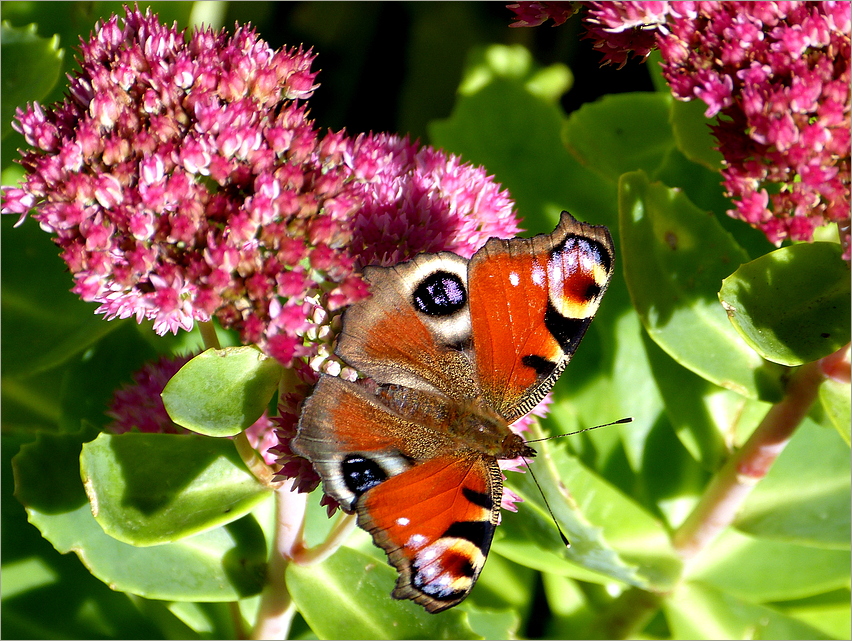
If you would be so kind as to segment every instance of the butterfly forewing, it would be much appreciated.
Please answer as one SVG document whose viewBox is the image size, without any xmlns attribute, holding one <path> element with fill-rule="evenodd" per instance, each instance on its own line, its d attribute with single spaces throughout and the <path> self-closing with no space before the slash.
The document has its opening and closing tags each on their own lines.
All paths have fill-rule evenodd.
<svg viewBox="0 0 852 641">
<path fill-rule="evenodd" d="M 371 297 L 349 308 L 344 314 L 344 323 L 336 351 L 349 365 L 380 383 L 390 383 L 439 392 L 459 400 L 477 396 L 470 358 L 464 351 L 470 345 L 470 318 L 467 288 L 467 261 L 449 251 L 438 254 L 423 254 L 408 262 L 389 268 L 367 268 L 364 275 L 371 287 Z"/>
<path fill-rule="evenodd" d="M 551 388 L 569 361 L 597 310 L 612 273 L 612 241 L 606 228 L 580 223 L 564 211 L 559 225 L 553 233 L 528 239 L 490 240 L 471 260 L 469 268 L 469 285 L 475 364 L 479 385 L 490 404 L 511 423 L 531 410 Z"/>
</svg>

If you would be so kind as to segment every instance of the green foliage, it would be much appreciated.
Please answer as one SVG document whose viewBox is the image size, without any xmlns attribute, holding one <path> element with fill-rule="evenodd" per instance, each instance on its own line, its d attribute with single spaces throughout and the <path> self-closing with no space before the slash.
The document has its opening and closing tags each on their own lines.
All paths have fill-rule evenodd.
<svg viewBox="0 0 852 641">
<path fill-rule="evenodd" d="M 252 425 L 263 413 L 277 388 L 282 369 L 276 360 L 263 354 L 253 346 L 226 348 L 222 350 L 210 349 L 192 359 L 169 381 L 162 394 L 164 405 L 170 416 L 176 423 L 195 432 L 209 436 L 234 436 Z"/>
<path fill-rule="evenodd" d="M 41 434 L 35 442 L 24 444 L 13 461 L 16 497 L 26 508 L 29 520 L 60 553 L 74 551 L 93 575 L 118 590 L 153 599 L 197 601 L 230 601 L 258 593 L 264 577 L 266 547 L 263 532 L 251 515 L 218 527 L 223 521 L 210 519 L 212 529 L 170 543 L 148 547 L 140 547 L 123 542 L 107 534 L 92 514 L 100 506 L 89 503 L 80 474 L 80 452 L 92 435 L 81 434 Z M 169 435 L 130 435 L 125 436 L 153 436 L 169 440 Z M 187 518 L 195 518 L 191 512 L 183 511 Z M 102 436 L 98 439 L 122 438 Z"/>
<path fill-rule="evenodd" d="M 724 281 L 718 296 L 737 331 L 754 350 L 768 360 L 790 366 L 800 365 L 827 356 L 850 341 L 850 274 L 849 265 L 842 260 L 840 247 L 836 243 L 816 242 L 809 244 L 799 244 L 777 250 L 743 265 Z"/>
<path fill-rule="evenodd" d="M 625 173 L 620 180 L 620 225 L 625 275 L 634 305 L 649 336 L 680 364 L 713 383 L 748 397 L 776 401 L 780 399 L 778 373 L 765 366 L 763 360 L 739 338 L 716 299 L 720 284 L 732 267 L 747 261 L 747 255 L 721 227 L 712 215 L 698 209 L 679 191 L 658 183 L 650 183 L 644 173 Z M 703 338 L 695 341 L 696 332 Z"/>
<path fill-rule="evenodd" d="M 106 534 L 120 541 L 141 547 L 172 542 L 231 522 L 243 516 L 268 495 L 268 491 L 243 465 L 232 443 L 218 439 L 180 435 L 131 433 L 118 435 L 103 434 L 83 446 L 80 462 L 80 471 L 95 518 Z"/>
<path fill-rule="evenodd" d="M 616 243 L 616 274 L 600 311 L 557 389 L 543 432 L 559 435 L 631 415 L 635 421 L 539 444 L 532 475 L 509 473 L 506 485 L 523 498 L 517 514 L 503 512 L 489 560 L 471 597 L 450 611 L 431 616 L 415 604 L 390 599 L 397 574 L 360 530 L 319 565 L 289 564 L 278 576 L 298 614 L 291 633 L 299 638 L 849 638 L 850 530 L 850 387 L 834 380 L 821 384 L 817 403 L 727 530 L 686 564 L 671 539 L 723 466 L 781 397 L 792 367 L 825 356 L 849 341 L 849 273 L 832 242 L 774 248 L 746 225 L 730 218 L 702 105 L 677 103 L 665 92 L 609 95 L 566 116 L 558 102 L 573 80 L 565 65 L 539 66 L 525 47 L 493 45 L 508 40 L 507 18 L 495 28 L 473 3 L 424 7 L 403 6 L 411 25 L 409 49 L 400 53 L 410 65 L 397 110 L 399 127 L 487 169 L 514 197 L 525 226 L 533 233 L 551 230 L 563 208 L 592 223 L 609 225 Z M 230 438 L 263 414 L 285 370 L 251 346 L 207 351 L 189 362 L 162 394 L 173 420 L 203 435 L 103 434 L 109 397 L 144 363 L 162 355 L 198 349 L 200 337 L 157 337 L 131 320 L 105 322 L 68 290 L 72 284 L 48 237 L 34 224 L 4 217 L 2 234 L 3 396 L 2 479 L 3 618 L 0 636 L 23 638 L 244 638 L 258 611 L 275 542 L 274 493 L 250 473 Z M 11 3 L 4 3 L 3 49 L 2 133 L 8 132 L 12 112 L 26 101 L 58 98 L 71 56 L 60 49 L 90 31 L 96 19 L 120 8 L 118 3 Z M 289 29 L 320 54 L 320 89 L 344 92 L 319 127 L 348 125 L 346 105 L 372 99 L 359 88 L 369 45 L 381 33 L 378 6 L 305 3 L 293 8 Z M 251 18 L 263 36 L 276 43 L 273 2 L 228 4 L 229 22 Z M 323 542 L 332 528 L 316 492 L 310 495 L 305 537 L 310 546 Z M 152 3 L 164 21 L 185 23 L 200 4 Z M 3 184 L 18 180 L 5 144 Z M 9 89 L 15 74 L 37 74 L 39 81 Z M 565 550 L 544 500 L 572 544 Z"/>
<path fill-rule="evenodd" d="M 287 583 L 297 607 L 313 630 L 322 638 L 336 638 L 345 630 L 347 638 L 357 639 L 410 638 L 440 638 L 473 639 L 478 638 L 469 627 L 462 611 L 451 611 L 441 616 L 430 615 L 411 601 L 401 602 L 388 598 L 387 587 L 395 582 L 395 572 L 384 563 L 376 563 L 374 558 L 347 548 L 343 548 L 323 563 L 305 568 L 292 564 L 287 568 Z"/>
<path fill-rule="evenodd" d="M 0 50 L 4 63 L 0 77 L 0 87 L 4 96 L 0 110 L 0 138 L 4 138 L 12 131 L 11 124 L 15 106 L 43 99 L 54 86 L 59 77 L 64 51 L 58 48 L 58 35 L 51 38 L 40 38 L 36 32 L 36 25 L 32 24 L 24 28 L 16 28 L 4 21 L 0 27 Z"/>
</svg>

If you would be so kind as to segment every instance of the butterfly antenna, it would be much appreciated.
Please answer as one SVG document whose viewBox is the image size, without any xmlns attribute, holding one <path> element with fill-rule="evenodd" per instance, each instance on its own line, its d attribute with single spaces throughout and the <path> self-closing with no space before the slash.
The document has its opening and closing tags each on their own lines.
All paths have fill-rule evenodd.
<svg viewBox="0 0 852 641">
<path fill-rule="evenodd" d="M 633 421 L 633 417 L 627 417 L 604 424 L 591 427 L 569 433 L 553 435 L 544 438 L 529 440 L 525 443 L 534 443 L 574 435 L 612 425 L 629 423 Z"/>
<path fill-rule="evenodd" d="M 556 527 L 563 542 L 567 548 L 570 548 L 570 543 L 566 536 L 563 532 L 558 522 L 550 505 L 545 496 L 528 460 L 524 456 L 520 457 L 523 459 L 536 485 L 553 522 Z"/>
<path fill-rule="evenodd" d="M 570 542 L 562 530 L 548 501 L 545 496 L 528 460 L 524 457 L 521 457 L 524 461 L 535 483 L 554 524 L 563 542 L 567 548 L 570 548 Z M 539 439 L 528 440 L 526 443 L 532 443 L 579 434 L 580 433 L 616 424 L 623 424 L 632 422 L 632 417 L 627 417 L 608 423 L 587 428 L 569 433 L 557 435 Z"/>
</svg>

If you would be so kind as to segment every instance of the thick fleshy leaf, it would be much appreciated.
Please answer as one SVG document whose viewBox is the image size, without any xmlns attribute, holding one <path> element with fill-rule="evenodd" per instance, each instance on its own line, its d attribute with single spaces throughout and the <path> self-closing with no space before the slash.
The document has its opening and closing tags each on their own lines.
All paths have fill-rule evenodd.
<svg viewBox="0 0 852 641">
<path fill-rule="evenodd" d="M 672 190 L 659 183 L 649 183 L 643 172 L 623 174 L 620 184 L 620 227 L 623 269 L 633 303 L 650 337 L 677 362 L 710 381 L 748 397 L 776 401 L 782 396 L 778 372 L 769 366 L 745 343 L 731 326 L 717 296 L 722 281 L 738 265 L 748 261 L 746 254 L 720 226 L 712 215 L 699 210 L 678 190 Z"/>
<path fill-rule="evenodd" d="M 82 301 L 69 291 L 73 283 L 62 260 L 57 255 L 57 248 L 33 220 L 28 220 L 20 227 L 14 230 L 15 216 L 0 216 L 2 248 L 3 285 L 2 292 L 2 358 L 4 378 L 11 376 L 21 378 L 42 372 L 61 364 L 84 351 L 103 336 L 119 327 L 120 321 L 108 322 L 93 313 L 96 306 Z"/>
<path fill-rule="evenodd" d="M 672 100 L 670 106 L 670 119 L 675 141 L 679 150 L 689 159 L 717 172 L 721 169 L 723 156 L 716 148 L 718 143 L 713 136 L 710 126 L 714 122 L 704 116 L 706 104 L 700 100 L 685 102 L 678 100 Z"/>
<path fill-rule="evenodd" d="M 147 618 L 126 594 L 114 591 L 90 574 L 74 555 L 60 555 L 27 520 L 25 508 L 13 497 L 14 483 L 11 460 L 23 444 L 32 442 L 36 436 L 15 431 L 4 425 L 0 455 L 3 459 L 0 468 L 0 493 L 2 508 L 0 535 L 2 539 L 2 618 L 0 622 L 0 636 L 4 639 L 93 639 L 107 637 L 114 638 L 163 638 L 163 633 L 153 620 Z M 45 616 L 45 603 L 50 603 L 50 617 Z M 83 612 L 99 616 L 81 616 Z"/>
<path fill-rule="evenodd" d="M 467 624 L 463 610 L 458 608 L 436 615 L 429 614 L 420 606 L 410 601 L 393 600 L 390 595 L 396 580 L 396 572 L 386 564 L 377 562 L 371 557 L 343 546 L 330 558 L 319 564 L 303 567 L 291 563 L 286 570 L 287 585 L 298 610 L 318 636 L 325 639 L 434 639 L 441 638 L 472 639 L 477 637 Z"/>
<path fill-rule="evenodd" d="M 842 257 L 842 247 L 837 243 L 816 242 L 797 244 L 779 249 L 741 266 L 723 282 L 719 298 L 736 330 L 755 351 L 768 360 L 790 366 L 794 366 L 819 359 L 834 352 L 850 341 L 850 266 Z"/>
<path fill-rule="evenodd" d="M 164 405 L 172 420 L 179 425 L 203 435 L 220 437 L 236 435 L 250 426 L 262 415 L 277 388 L 282 370 L 281 366 L 274 358 L 268 357 L 252 346 L 209 349 L 189 361 L 168 383 L 162 394 Z"/>
<path fill-rule="evenodd" d="M 11 123 L 16 107 L 22 107 L 27 103 L 41 100 L 49 93 L 59 78 L 64 52 L 59 46 L 59 37 L 42 38 L 37 35 L 37 25 L 31 24 L 22 28 L 15 27 L 4 21 L 0 27 L 0 53 L 4 63 L 0 72 L 0 92 L 3 96 L 0 109 L 0 138 L 5 137 L 11 130 Z"/>
<path fill-rule="evenodd" d="M 636 315 L 629 308 L 616 320 L 613 340 L 616 352 L 615 357 L 620 366 L 614 369 L 612 376 L 614 400 L 604 405 L 611 413 L 617 404 L 622 413 L 617 416 L 597 417 L 603 422 L 625 417 L 632 417 L 633 421 L 629 425 L 618 428 L 621 435 L 627 457 L 633 470 L 639 472 L 644 468 L 645 448 L 648 436 L 664 410 L 664 405 L 657 382 L 652 372 L 652 366 L 645 349 L 643 337 L 645 333 Z M 624 285 L 619 281 L 620 288 L 624 290 Z"/>
<path fill-rule="evenodd" d="M 622 173 L 641 169 L 652 176 L 663 164 L 666 156 L 674 147 L 674 140 L 669 122 L 669 107 L 673 99 L 670 94 L 642 92 L 607 95 L 595 102 L 585 104 L 568 118 L 564 131 L 564 140 L 567 147 L 581 162 L 612 182 L 617 182 Z M 641 122 L 641 126 L 625 126 L 625 122 Z"/>
<path fill-rule="evenodd" d="M 664 608 L 671 633 L 671 639 L 825 639 L 830 638 L 819 630 L 781 612 L 743 600 L 700 582 L 689 581 L 680 585 L 675 592 L 664 599 Z"/>
<path fill-rule="evenodd" d="M 565 114 L 554 99 L 552 85 L 547 93 L 541 92 L 542 69 L 535 64 L 528 51 L 520 47 L 491 46 L 467 68 L 459 89 L 459 95 L 450 118 L 430 122 L 429 129 L 431 143 L 451 153 L 460 154 L 466 162 L 483 165 L 511 194 L 524 218 L 526 229 L 535 232 L 550 231 L 555 225 L 562 209 L 567 209 L 578 219 L 607 224 L 616 220 L 612 183 L 584 166 L 566 150 L 560 140 Z"/>
<path fill-rule="evenodd" d="M 175 543 L 142 548 L 127 544 L 107 535 L 93 517 L 80 476 L 79 461 L 83 437 L 79 434 L 54 436 L 42 434 L 35 443 L 24 445 L 13 461 L 16 495 L 26 508 L 30 521 L 60 553 L 75 552 L 93 575 L 113 588 L 149 598 L 185 601 L 233 601 L 259 592 L 265 579 L 266 545 L 262 531 L 251 515 Z"/>
<path fill-rule="evenodd" d="M 737 528 L 752 535 L 811 546 L 849 550 L 851 533 L 850 528 L 850 452 L 835 429 L 818 425 L 805 419 L 766 476 L 756 487 L 743 506 L 735 522 Z"/>
<path fill-rule="evenodd" d="M 852 426 L 852 396 L 850 392 L 850 385 L 829 379 L 820 386 L 819 397 L 824 411 L 848 446 L 852 440 L 850 433 Z"/>
<path fill-rule="evenodd" d="M 780 601 L 807 597 L 848 586 L 850 579 L 850 550 L 818 548 L 745 535 L 731 528 L 722 533 L 690 566 L 688 579 L 710 584 L 727 593 L 752 602 Z"/>
<path fill-rule="evenodd" d="M 256 504 L 269 496 L 270 490 L 264 486 L 246 469 L 231 441 L 191 435 L 128 433 L 119 435 L 103 434 L 83 447 L 80 461 L 82 478 L 96 519 L 107 534 L 121 541 L 138 546 L 156 545 L 178 540 L 233 521 L 249 512 Z"/>
<path fill-rule="evenodd" d="M 489 554 L 487 561 L 473 591 L 464 603 L 477 605 L 481 608 L 522 610 L 529 601 L 530 595 L 535 591 L 538 575 L 533 569 L 515 563 L 499 554 Z"/>
<path fill-rule="evenodd" d="M 694 458 L 707 470 L 715 471 L 728 452 L 723 435 L 739 417 L 742 407 L 748 399 L 715 385 L 678 364 L 646 335 L 645 345 L 657 385 L 665 401 L 665 411 L 679 439 Z"/>
<path fill-rule="evenodd" d="M 474 633 L 485 639 L 514 639 L 519 638 L 520 617 L 517 610 L 480 609 L 469 603 L 465 609 L 468 616 L 468 622 Z M 529 592 L 524 595 L 529 598 Z"/>
<path fill-rule="evenodd" d="M 511 474 L 506 484 L 525 500 L 519 506 L 519 515 L 504 515 L 494 546 L 501 554 L 523 565 L 592 582 L 606 582 L 606 577 L 637 586 L 665 590 L 674 583 L 680 573 L 680 563 L 671 547 L 668 536 L 662 524 L 630 499 L 560 448 L 540 442 L 534 469 L 540 488 L 534 484 L 531 474 Z M 570 548 L 565 549 L 539 492 L 544 493 L 558 523 L 570 542 Z"/>
<path fill-rule="evenodd" d="M 695 506 L 706 486 L 710 473 L 694 458 L 683 444 L 672 424 L 663 415 L 649 433 L 646 444 L 641 475 L 634 483 L 621 491 L 630 491 L 632 500 L 641 501 L 646 510 L 654 514 L 658 512 L 662 514 L 669 528 L 674 529 L 684 521 Z"/>
<path fill-rule="evenodd" d="M 852 600 L 849 588 L 845 588 L 802 599 L 780 602 L 771 605 L 784 613 L 818 629 L 831 638 L 838 639 L 847 639 L 852 638 L 852 618 L 850 618 L 850 604 Z"/>
</svg>

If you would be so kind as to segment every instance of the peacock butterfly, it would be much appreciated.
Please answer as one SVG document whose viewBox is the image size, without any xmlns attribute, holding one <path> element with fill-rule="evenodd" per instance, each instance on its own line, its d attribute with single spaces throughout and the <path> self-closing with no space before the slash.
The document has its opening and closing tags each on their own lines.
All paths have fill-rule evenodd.
<svg viewBox="0 0 852 641">
<path fill-rule="evenodd" d="M 337 500 L 345 511 L 357 513 L 357 524 L 369 533 L 400 574 L 391 596 L 415 601 L 434 613 L 457 605 L 469 594 L 482 569 L 498 522 L 503 486 L 498 460 L 534 456 L 536 452 L 508 427 L 538 404 L 562 373 L 594 316 L 613 272 L 613 244 L 607 228 L 581 223 L 564 211 L 555 232 L 526 239 L 490 239 L 469 261 L 451 252 L 417 255 L 413 260 L 391 267 L 368 267 L 363 272 L 373 295 L 347 309 L 335 353 L 369 379 L 353 382 L 324 374 L 303 409 L 292 450 L 311 461 L 322 482 L 324 492 Z"/>
</svg>

